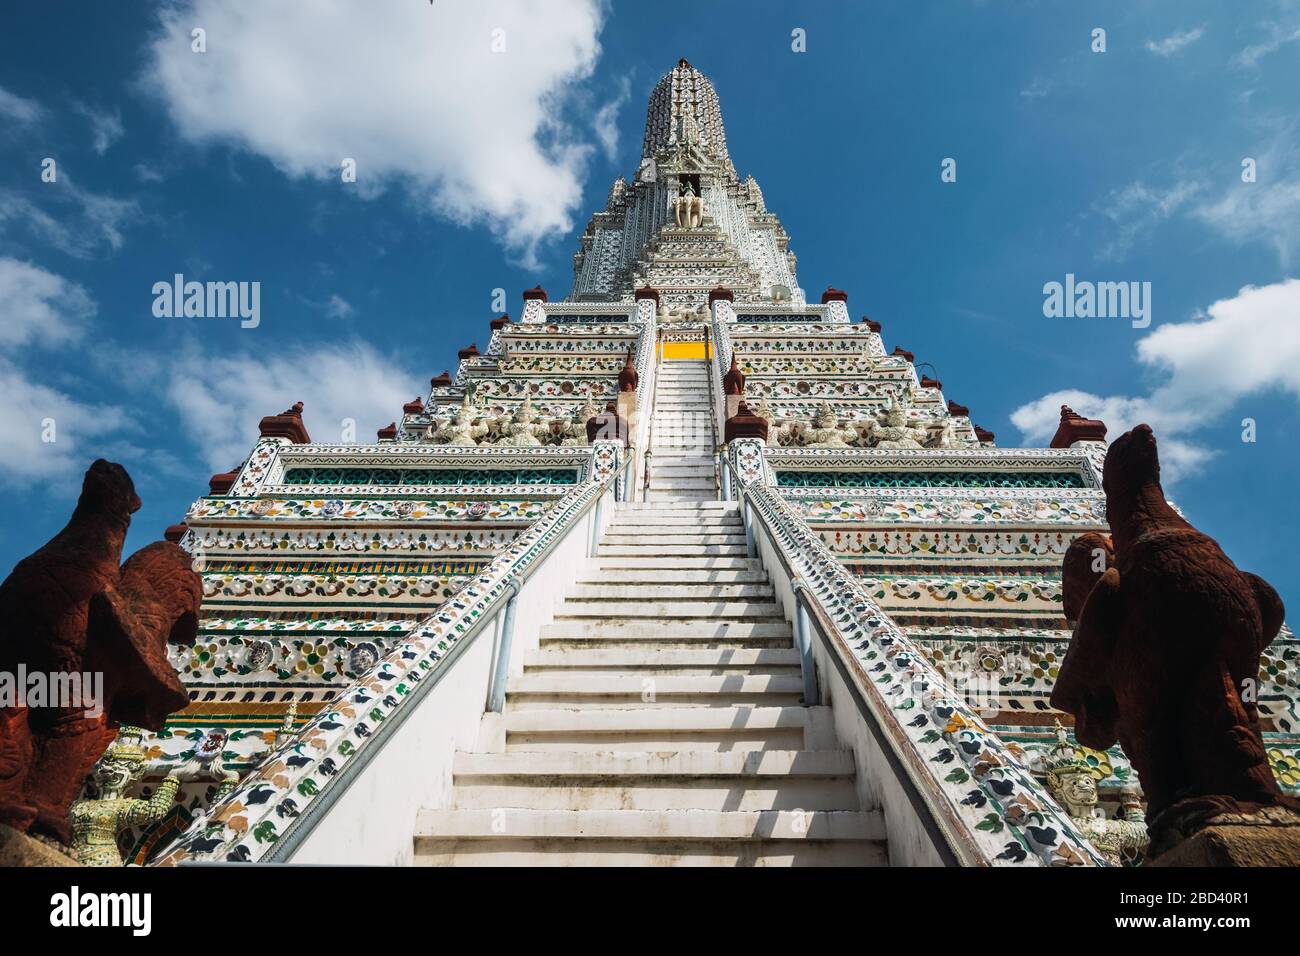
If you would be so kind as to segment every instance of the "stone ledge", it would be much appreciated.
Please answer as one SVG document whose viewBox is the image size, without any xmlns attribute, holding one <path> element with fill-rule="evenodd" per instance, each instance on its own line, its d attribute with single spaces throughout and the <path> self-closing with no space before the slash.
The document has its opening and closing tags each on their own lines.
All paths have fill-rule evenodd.
<svg viewBox="0 0 1300 956">
<path fill-rule="evenodd" d="M 20 832 L 4 824 L 0 824 L 0 867 L 73 867 L 81 865 L 76 860 L 42 841 Z"/>
<path fill-rule="evenodd" d="M 1253 813 L 1224 813 L 1210 819 L 1203 828 L 1148 862 L 1147 866 L 1170 867 L 1221 867 L 1300 866 L 1300 814 L 1283 807 L 1268 807 Z"/>
</svg>

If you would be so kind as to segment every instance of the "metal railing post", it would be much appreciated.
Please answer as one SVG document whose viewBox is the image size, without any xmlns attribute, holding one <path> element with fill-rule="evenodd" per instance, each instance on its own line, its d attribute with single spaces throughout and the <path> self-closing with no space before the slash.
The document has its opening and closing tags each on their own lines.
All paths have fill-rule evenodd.
<svg viewBox="0 0 1300 956">
<path fill-rule="evenodd" d="M 505 606 L 491 687 L 489 695 L 488 710 L 495 713 L 503 712 L 513 635 L 513 630 L 516 604 L 521 585 L 517 577 L 512 577 L 506 582 L 511 591 L 511 595 Z"/>
<path fill-rule="evenodd" d="M 800 666 L 803 683 L 803 696 L 804 706 L 814 706 L 818 704 L 819 694 L 812 651 L 809 616 L 807 610 L 805 593 L 808 589 L 802 579 L 796 579 L 791 582 L 795 600 L 795 638 L 800 660 Z"/>
<path fill-rule="evenodd" d="M 752 558 L 758 557 L 757 551 L 750 503 L 742 496 L 743 503 L 742 510 L 743 521 L 745 530 L 747 557 Z"/>
<path fill-rule="evenodd" d="M 588 555 L 589 558 L 596 556 L 598 548 L 600 533 L 600 527 L 602 507 L 605 493 L 603 488 L 595 504 L 589 536 Z"/>
</svg>

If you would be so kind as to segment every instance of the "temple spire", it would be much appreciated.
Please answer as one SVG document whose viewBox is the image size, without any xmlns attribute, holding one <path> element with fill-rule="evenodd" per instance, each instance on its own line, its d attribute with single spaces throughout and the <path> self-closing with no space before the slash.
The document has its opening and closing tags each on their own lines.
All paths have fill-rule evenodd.
<svg viewBox="0 0 1300 956">
<path fill-rule="evenodd" d="M 661 79 L 649 97 L 642 158 L 653 158 L 660 151 L 675 145 L 694 145 L 710 154 L 723 165 L 730 176 L 735 177 L 734 167 L 728 154 L 719 98 L 710 80 L 683 57 L 676 66 Z"/>
</svg>

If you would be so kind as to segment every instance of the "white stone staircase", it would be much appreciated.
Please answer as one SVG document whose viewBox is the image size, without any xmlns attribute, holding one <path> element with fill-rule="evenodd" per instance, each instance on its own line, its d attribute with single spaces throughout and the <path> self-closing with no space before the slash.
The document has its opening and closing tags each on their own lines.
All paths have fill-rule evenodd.
<svg viewBox="0 0 1300 956">
<path fill-rule="evenodd" d="M 708 368 L 706 361 L 670 360 L 661 364 L 655 389 L 655 402 L 651 418 L 650 450 L 652 458 L 646 501 L 687 500 L 713 500 L 717 498 L 713 458 L 714 444 Z"/>
<path fill-rule="evenodd" d="M 679 499 L 620 505 L 592 558 L 540 634 L 539 648 L 525 657 L 523 674 L 508 683 L 504 713 L 484 715 L 478 751 L 455 756 L 452 809 L 420 812 L 415 835 L 415 862 L 430 865 L 861 865 L 886 863 L 882 815 L 859 809 L 853 757 L 835 739 L 829 707 L 802 707 L 802 683 L 792 633 L 759 561 L 746 557 L 743 531 L 735 504 L 691 499 L 704 490 L 687 486 Z"/>
</svg>

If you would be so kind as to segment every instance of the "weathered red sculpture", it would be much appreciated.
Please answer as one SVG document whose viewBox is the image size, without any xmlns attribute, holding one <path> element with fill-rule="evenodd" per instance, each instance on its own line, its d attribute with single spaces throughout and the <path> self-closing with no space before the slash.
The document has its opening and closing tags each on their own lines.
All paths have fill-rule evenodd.
<svg viewBox="0 0 1300 956">
<path fill-rule="evenodd" d="M 744 401 L 740 400 L 735 414 L 728 418 L 724 424 L 724 441 L 728 443 L 739 438 L 760 438 L 766 441 L 768 434 L 768 422 L 763 418 L 755 414 Z"/>
<path fill-rule="evenodd" d="M 1254 700 L 1261 653 L 1283 624 L 1284 606 L 1274 589 L 1256 575 L 1239 571 L 1214 540 L 1194 528 L 1168 505 L 1160 484 L 1156 441 L 1148 425 L 1140 425 L 1111 444 L 1102 474 L 1114 551 L 1113 561 L 1081 600 L 1079 592 L 1095 574 L 1083 561 L 1098 542 L 1087 542 L 1067 555 L 1064 578 L 1067 612 L 1081 606 L 1074 635 L 1052 695 L 1052 705 L 1075 716 L 1075 737 L 1086 746 L 1102 750 L 1119 741 L 1136 769 L 1148 802 L 1153 856 L 1218 815 L 1298 804 L 1280 792 L 1265 754 Z"/>
<path fill-rule="evenodd" d="M 740 369 L 735 354 L 733 353 L 729 370 L 723 377 L 722 382 L 725 396 L 739 396 L 744 395 L 746 377 Z"/>
<path fill-rule="evenodd" d="M 622 393 L 635 392 L 639 384 L 639 375 L 633 364 L 633 350 L 629 349 L 625 365 L 620 371 L 618 377 L 618 391 Z"/>
<path fill-rule="evenodd" d="M 599 440 L 615 440 L 620 441 L 626 446 L 629 440 L 629 432 L 627 420 L 620 415 L 615 402 L 608 402 L 604 411 L 588 419 L 586 423 L 586 435 L 589 443 Z"/>
<path fill-rule="evenodd" d="M 189 697 L 166 657 L 167 640 L 188 644 L 195 640 L 202 591 L 199 577 L 191 569 L 189 556 L 176 544 L 163 541 L 146 546 L 120 566 L 121 553 L 132 514 L 141 506 L 130 477 L 120 465 L 98 460 L 88 469 L 79 501 L 69 523 L 41 549 L 20 562 L 0 587 L 0 671 L 12 674 L 103 674 L 103 687 L 96 708 L 84 701 L 45 701 L 0 709 L 0 821 L 22 832 L 39 832 L 69 841 L 68 811 L 86 776 L 107 747 L 121 722 L 160 730 L 167 715 L 185 706 Z"/>
<path fill-rule="evenodd" d="M 1062 573 L 1063 610 L 1067 621 L 1072 628 L 1076 626 L 1087 598 L 1092 589 L 1108 569 L 1114 565 L 1114 549 L 1110 538 L 1097 532 L 1088 532 L 1073 540 L 1063 559 Z"/>
</svg>

